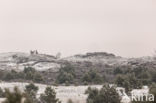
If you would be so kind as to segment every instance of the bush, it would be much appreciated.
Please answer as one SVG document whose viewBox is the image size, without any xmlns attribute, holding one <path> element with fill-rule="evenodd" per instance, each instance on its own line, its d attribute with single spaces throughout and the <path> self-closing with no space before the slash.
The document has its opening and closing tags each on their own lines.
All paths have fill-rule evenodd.
<svg viewBox="0 0 156 103">
<path fill-rule="evenodd" d="M 34 81 L 38 83 L 42 82 L 43 80 L 43 78 L 41 74 L 37 73 L 35 73 L 33 78 L 33 82 Z"/>
<path fill-rule="evenodd" d="M 57 77 L 57 78 L 58 83 L 62 83 L 60 84 L 68 82 L 69 83 L 73 83 L 75 76 L 75 72 L 74 68 L 70 65 L 69 64 L 64 67 L 60 68 L 59 73 Z"/>
<path fill-rule="evenodd" d="M 37 71 L 33 68 L 31 67 L 30 67 L 25 67 L 23 72 L 26 73 L 32 72 L 33 73 Z"/>
<path fill-rule="evenodd" d="M 117 93 L 115 88 L 113 87 L 107 86 L 109 85 L 105 85 L 99 90 L 95 88 L 90 88 L 90 87 L 86 90 L 86 94 L 88 94 L 87 101 L 87 103 L 120 103 L 121 100 L 119 94 Z"/>
<path fill-rule="evenodd" d="M 14 79 L 14 75 L 10 72 L 7 72 L 4 77 L 4 80 L 9 81 L 13 79 Z"/>
<path fill-rule="evenodd" d="M 29 80 L 33 80 L 34 76 L 34 75 L 36 71 L 34 68 L 30 67 L 25 67 L 23 72 L 25 73 L 25 79 Z"/>
<path fill-rule="evenodd" d="M 22 99 L 24 98 L 23 92 L 22 94 L 21 91 L 16 87 L 15 87 L 13 92 L 9 92 L 11 91 L 9 89 L 5 89 L 5 96 L 6 100 L 2 103 L 22 103 Z"/>
<path fill-rule="evenodd" d="M 41 94 L 40 97 L 41 103 L 62 103 L 59 101 L 60 100 L 56 98 L 56 94 L 55 90 L 50 87 L 46 87 L 44 94 Z"/>
<path fill-rule="evenodd" d="M 102 82 L 103 78 L 97 73 L 96 72 L 96 71 L 91 70 L 83 76 L 82 79 L 83 82 L 94 83 L 98 84 Z"/>
<path fill-rule="evenodd" d="M 31 80 L 35 82 L 40 83 L 43 81 L 43 78 L 41 74 L 33 68 L 31 67 L 27 67 L 23 69 L 25 70 L 23 71 L 25 74 L 25 79 L 27 80 Z"/>
<path fill-rule="evenodd" d="M 5 95 L 4 90 L 3 92 L 2 88 L 0 88 L 0 98 L 3 98 Z"/>
<path fill-rule="evenodd" d="M 38 89 L 39 88 L 32 83 L 30 83 L 30 84 L 25 86 L 25 91 L 27 99 L 28 98 L 27 102 L 30 102 L 37 103 L 38 101 L 36 97 Z"/>
<path fill-rule="evenodd" d="M 117 68 L 115 68 L 114 72 L 115 76 L 117 74 L 123 74 L 122 68 L 121 70 L 118 66 Z"/>
<path fill-rule="evenodd" d="M 34 91 L 32 92 L 37 93 L 38 89 L 39 88 L 32 83 L 30 83 L 30 84 L 25 86 L 25 92 L 29 93 L 30 95 L 30 92 Z"/>
</svg>

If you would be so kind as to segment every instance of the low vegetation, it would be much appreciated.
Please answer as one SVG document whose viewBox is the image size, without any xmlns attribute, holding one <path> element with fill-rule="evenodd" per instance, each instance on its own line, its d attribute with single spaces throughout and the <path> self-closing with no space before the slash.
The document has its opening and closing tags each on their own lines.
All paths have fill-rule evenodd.
<svg viewBox="0 0 156 103">
<path fill-rule="evenodd" d="M 69 64 L 67 64 L 67 65 L 61 68 L 60 67 L 59 73 L 57 77 L 57 82 L 61 84 L 64 83 L 68 83 L 72 84 L 74 81 L 76 73 L 75 75 L 75 69 Z"/>
<path fill-rule="evenodd" d="M 4 81 L 23 81 L 21 80 L 25 81 L 23 80 L 30 81 L 38 83 L 43 83 L 44 81 L 42 76 L 40 72 L 35 70 L 34 68 L 30 67 L 25 67 L 23 71 L 19 72 L 15 71 L 16 70 L 6 71 L 0 71 L 2 75 L 1 75 L 0 79 Z"/>
<path fill-rule="evenodd" d="M 78 85 L 97 84 L 112 83 L 125 88 L 127 93 L 131 90 L 134 89 L 140 88 L 143 86 L 141 85 L 146 85 L 150 86 L 152 83 L 156 83 L 156 70 L 154 66 L 150 66 L 147 64 L 143 64 L 132 66 L 133 65 L 115 66 L 111 66 L 113 67 L 107 66 L 107 68 L 103 68 L 102 64 L 101 64 L 94 66 L 93 64 L 84 62 L 84 66 L 80 66 L 79 68 L 80 63 L 76 64 L 71 63 L 67 63 L 63 65 L 62 66 L 59 70 L 58 72 L 54 72 L 48 71 L 49 70 L 43 72 L 39 71 L 36 71 L 35 68 L 29 67 L 25 67 L 23 71 L 18 72 L 13 70 L 9 71 L 1 70 L 0 73 L 0 79 L 3 81 L 14 81 L 31 82 L 48 84 L 59 85 Z"/>
<path fill-rule="evenodd" d="M 103 76 L 98 75 L 100 74 L 93 70 L 88 71 L 90 72 L 85 73 L 85 74 L 82 78 L 82 82 L 87 83 L 95 84 L 99 84 L 103 82 L 104 78 L 101 77 Z"/>
</svg>

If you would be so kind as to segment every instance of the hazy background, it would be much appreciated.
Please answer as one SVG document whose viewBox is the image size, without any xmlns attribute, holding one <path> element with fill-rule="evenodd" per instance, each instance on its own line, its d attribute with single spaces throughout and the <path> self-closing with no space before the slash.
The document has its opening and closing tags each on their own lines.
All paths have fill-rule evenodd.
<svg viewBox="0 0 156 103">
<path fill-rule="evenodd" d="M 43 53 L 55 54 L 60 51 L 64 56 L 68 56 L 73 54 L 82 53 L 96 51 L 102 51 L 111 52 L 121 56 L 128 57 L 142 56 L 151 55 L 156 48 L 156 0 L 0 0 L 0 52 L 14 52 L 18 51 L 27 52 L 32 49 L 32 50 L 37 49 Z"/>
</svg>

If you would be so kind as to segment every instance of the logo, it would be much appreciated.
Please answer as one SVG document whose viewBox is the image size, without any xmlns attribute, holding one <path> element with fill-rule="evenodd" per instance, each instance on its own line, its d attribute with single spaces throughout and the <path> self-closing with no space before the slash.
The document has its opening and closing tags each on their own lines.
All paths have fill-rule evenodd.
<svg viewBox="0 0 156 103">
<path fill-rule="evenodd" d="M 138 95 L 132 94 L 131 99 L 131 101 L 143 101 L 141 102 L 145 101 L 150 102 L 154 101 L 154 95 L 152 94 L 136 94 Z"/>
</svg>

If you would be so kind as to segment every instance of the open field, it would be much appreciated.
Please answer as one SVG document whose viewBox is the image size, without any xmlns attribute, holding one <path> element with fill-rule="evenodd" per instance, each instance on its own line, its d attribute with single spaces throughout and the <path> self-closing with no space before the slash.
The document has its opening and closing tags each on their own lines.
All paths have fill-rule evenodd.
<svg viewBox="0 0 156 103">
<path fill-rule="evenodd" d="M 60 99 L 61 102 L 62 100 L 62 103 L 67 103 L 68 99 L 72 99 L 74 103 L 86 103 L 87 94 L 86 96 L 85 92 L 88 87 L 100 89 L 103 86 L 101 85 L 89 85 L 87 86 L 52 86 L 52 88 L 54 88 L 57 94 L 56 96 Z M 24 90 L 26 85 L 28 85 L 28 83 L 12 82 L 13 83 L 2 82 L 1 81 L 0 86 L 2 89 L 9 88 L 10 90 L 14 90 L 12 89 L 16 86 L 22 91 Z M 124 88 L 118 87 L 116 88 L 120 96 L 122 96 L 122 101 L 120 102 L 124 103 L 128 103 L 129 101 L 129 99 L 125 92 L 122 92 L 121 94 L 120 90 Z M 37 92 L 37 97 L 39 97 L 41 93 L 43 93 L 45 89 L 47 86 L 48 85 L 38 84 L 34 84 L 39 87 L 38 94 Z M 1 98 L 0 101 L 2 101 L 5 99 Z"/>
<path fill-rule="evenodd" d="M 84 94 L 86 89 L 89 87 L 87 86 L 57 86 L 59 87 L 55 86 L 52 86 L 52 88 L 54 88 L 57 94 L 57 98 L 58 98 L 63 102 L 61 103 L 66 103 L 66 102 L 68 99 L 72 99 L 75 103 L 85 103 L 85 101 L 87 97 L 88 96 Z M 9 88 L 11 91 L 16 85 L 20 90 L 24 90 L 25 86 L 29 84 L 27 83 L 20 83 L 16 82 L 10 83 L 2 82 L 1 84 L 0 82 L 0 87 L 4 89 L 5 88 Z M 39 98 L 39 96 L 40 94 L 44 92 L 45 88 L 48 86 L 46 85 L 38 84 L 34 84 L 39 87 L 39 90 L 37 94 Z M 99 85 L 93 85 L 95 86 L 90 86 L 93 87 L 100 88 L 103 86 Z"/>
</svg>

